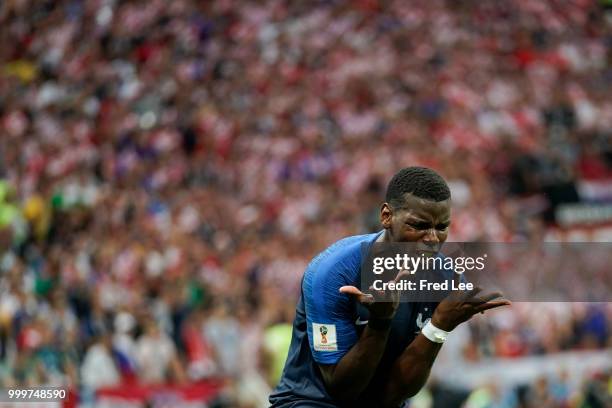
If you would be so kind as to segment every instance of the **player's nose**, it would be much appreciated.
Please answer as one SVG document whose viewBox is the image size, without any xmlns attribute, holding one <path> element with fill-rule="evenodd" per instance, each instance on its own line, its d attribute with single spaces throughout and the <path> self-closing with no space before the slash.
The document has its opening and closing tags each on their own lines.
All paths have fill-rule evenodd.
<svg viewBox="0 0 612 408">
<path fill-rule="evenodd" d="M 426 246 L 431 250 L 437 251 L 440 243 L 440 240 L 434 228 L 429 228 L 425 233 L 422 239 L 422 243 Z"/>
</svg>

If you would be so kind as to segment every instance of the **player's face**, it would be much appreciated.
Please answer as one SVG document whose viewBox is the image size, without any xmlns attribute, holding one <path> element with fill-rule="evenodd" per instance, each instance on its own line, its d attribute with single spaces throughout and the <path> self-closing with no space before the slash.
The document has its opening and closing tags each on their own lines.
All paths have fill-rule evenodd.
<svg viewBox="0 0 612 408">
<path fill-rule="evenodd" d="M 420 247 L 427 251 L 438 252 L 442 243 L 446 241 L 450 224 L 450 199 L 445 201 L 437 202 L 422 199 L 406 193 L 404 205 L 400 208 L 393 208 L 386 202 L 381 208 L 381 222 L 383 226 L 387 231 L 387 237 L 392 242 L 416 242 L 424 244 Z"/>
</svg>

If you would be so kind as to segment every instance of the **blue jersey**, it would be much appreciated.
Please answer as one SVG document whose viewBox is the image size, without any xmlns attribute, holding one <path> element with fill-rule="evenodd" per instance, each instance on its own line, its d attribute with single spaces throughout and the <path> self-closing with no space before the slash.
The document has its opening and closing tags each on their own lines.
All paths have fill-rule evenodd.
<svg viewBox="0 0 612 408">
<path fill-rule="evenodd" d="M 360 287 L 360 270 L 364 248 L 375 242 L 382 232 L 377 233 L 349 237 L 336 242 L 313 259 L 306 269 L 302 282 L 301 295 L 297 306 L 290 349 L 280 382 L 270 397 L 271 407 L 342 407 L 327 392 L 317 364 L 337 364 L 358 340 L 368 320 L 368 310 L 348 295 L 338 292 L 341 286 L 349 285 Z M 352 403 L 351 407 L 371 407 L 379 404 L 392 365 L 420 331 L 435 309 L 437 303 L 400 303 L 393 320 L 385 351 L 377 370 L 370 384 L 359 400 L 359 404 Z"/>
</svg>

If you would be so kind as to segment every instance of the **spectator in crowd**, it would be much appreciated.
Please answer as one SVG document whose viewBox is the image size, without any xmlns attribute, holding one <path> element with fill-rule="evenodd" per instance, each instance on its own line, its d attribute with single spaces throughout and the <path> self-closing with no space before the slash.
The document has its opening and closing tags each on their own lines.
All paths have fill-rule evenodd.
<svg viewBox="0 0 612 408">
<path fill-rule="evenodd" d="M 147 319 L 144 329 L 144 333 L 140 336 L 136 344 L 135 354 L 138 365 L 138 375 L 140 380 L 144 383 L 163 383 L 169 380 L 179 382 L 185 381 L 185 374 L 183 370 L 182 364 L 178 357 L 175 346 L 171 339 L 161 330 L 157 322 L 153 319 Z"/>
<path fill-rule="evenodd" d="M 112 342 L 112 338 L 111 334 L 107 332 L 103 332 L 98 336 L 96 340 L 87 350 L 84 356 L 81 371 L 81 379 L 84 386 L 91 389 L 95 389 L 117 385 L 121 382 L 121 377 L 120 372 L 113 355 Z"/>
</svg>

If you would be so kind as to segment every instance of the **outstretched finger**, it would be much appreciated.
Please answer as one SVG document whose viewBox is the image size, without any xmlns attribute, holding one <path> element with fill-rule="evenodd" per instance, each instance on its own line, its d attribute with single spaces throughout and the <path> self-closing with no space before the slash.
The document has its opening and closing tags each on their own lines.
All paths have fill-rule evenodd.
<svg viewBox="0 0 612 408">
<path fill-rule="evenodd" d="M 461 299 L 464 301 L 469 301 L 479 293 L 483 290 L 482 289 L 481 287 L 475 287 L 475 288 L 466 292 L 461 295 Z"/>
<path fill-rule="evenodd" d="M 339 288 L 339 292 L 351 295 L 357 296 L 364 295 L 364 294 L 361 290 L 354 286 L 343 286 Z"/>
<path fill-rule="evenodd" d="M 500 300 L 498 301 L 491 301 L 480 305 L 476 307 L 476 311 L 479 312 L 483 312 L 487 310 L 495 308 L 504 306 L 508 306 L 512 304 L 509 300 Z"/>
<path fill-rule="evenodd" d="M 372 303 L 374 300 L 374 296 L 370 294 L 363 293 L 361 290 L 354 286 L 343 286 L 339 288 L 339 292 L 349 295 L 356 298 L 359 302 L 364 303 Z"/>
<path fill-rule="evenodd" d="M 481 304 L 486 303 L 495 299 L 503 297 L 503 294 L 500 292 L 492 292 L 494 293 L 485 294 L 474 298 L 475 303 L 477 303 Z"/>
<path fill-rule="evenodd" d="M 402 279 L 407 278 L 411 276 L 411 273 L 407 270 L 401 270 L 394 279 L 393 282 L 396 283 L 400 282 Z"/>
</svg>

